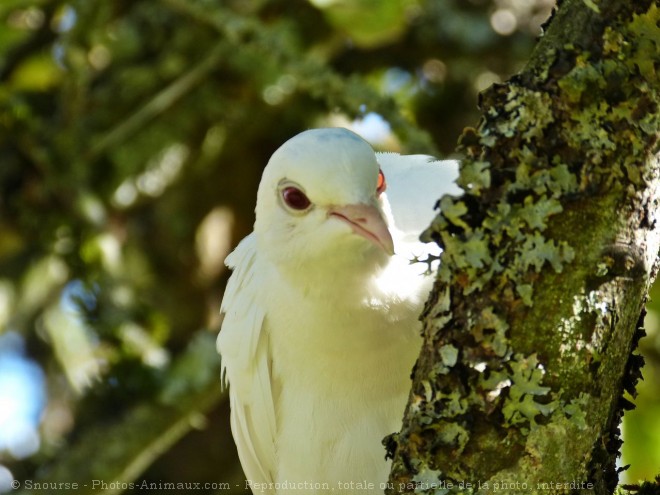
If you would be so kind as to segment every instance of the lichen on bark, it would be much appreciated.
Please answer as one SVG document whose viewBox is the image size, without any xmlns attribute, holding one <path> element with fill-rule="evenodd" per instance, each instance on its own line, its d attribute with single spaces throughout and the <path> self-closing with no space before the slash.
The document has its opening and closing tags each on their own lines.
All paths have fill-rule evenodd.
<svg viewBox="0 0 660 495">
<path fill-rule="evenodd" d="M 413 388 L 401 432 L 389 439 L 388 449 L 394 460 L 389 493 L 488 493 L 497 482 L 524 493 L 568 493 L 579 483 L 583 493 L 612 493 L 617 481 L 618 425 L 624 405 L 623 391 L 633 392 L 640 360 L 633 355 L 647 290 L 657 270 L 655 261 L 660 241 L 657 222 L 660 183 L 657 138 L 660 126 L 657 68 L 660 64 L 660 10 L 651 0 L 637 2 L 564 0 L 525 69 L 505 84 L 495 85 L 481 95 L 482 119 L 477 129 L 466 129 L 458 143 L 465 156 L 459 181 L 466 193 L 460 198 L 442 197 L 441 212 L 423 236 L 439 243 L 444 250 L 435 288 L 424 310 L 424 347 L 415 369 Z"/>
</svg>

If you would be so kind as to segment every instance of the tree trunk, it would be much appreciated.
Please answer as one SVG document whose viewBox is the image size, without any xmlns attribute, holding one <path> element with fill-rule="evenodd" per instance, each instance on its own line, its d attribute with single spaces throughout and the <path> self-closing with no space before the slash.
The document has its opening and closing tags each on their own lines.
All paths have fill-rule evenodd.
<svg viewBox="0 0 660 495">
<path fill-rule="evenodd" d="M 460 180 L 465 196 L 440 200 L 441 213 L 424 235 L 438 242 L 444 250 L 436 284 L 424 312 L 424 345 L 415 369 L 413 386 L 401 433 L 387 438 L 388 452 L 395 459 L 387 493 L 486 493 L 503 490 L 507 493 L 555 493 L 612 494 L 618 481 L 619 423 L 624 410 L 632 406 L 623 391 L 633 394 L 643 358 L 632 353 L 640 336 L 647 292 L 657 270 L 656 256 L 660 243 L 659 208 L 658 101 L 660 54 L 660 10 L 655 0 L 563 0 L 525 69 L 505 84 L 493 86 L 483 94 L 480 104 L 483 116 L 477 129 L 465 129 L 459 144 L 465 155 Z"/>
</svg>

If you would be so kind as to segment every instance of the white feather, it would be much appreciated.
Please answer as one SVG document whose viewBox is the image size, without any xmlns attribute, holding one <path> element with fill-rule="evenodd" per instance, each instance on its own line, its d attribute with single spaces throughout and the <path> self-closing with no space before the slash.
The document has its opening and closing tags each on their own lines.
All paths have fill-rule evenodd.
<svg viewBox="0 0 660 495">
<path fill-rule="evenodd" d="M 454 160 L 439 161 L 429 155 L 400 155 L 396 153 L 376 153 L 377 159 L 386 177 L 388 186 L 386 193 L 391 207 L 395 228 L 401 233 L 400 250 L 417 256 L 430 252 L 437 254 L 437 244 L 419 242 L 419 236 L 431 223 L 435 215 L 434 206 L 443 194 L 461 195 L 462 191 L 455 183 L 458 173 L 459 162 Z"/>
<path fill-rule="evenodd" d="M 232 429 L 242 465 L 254 493 L 309 493 L 346 488 L 357 482 L 373 483 L 373 489 L 352 490 L 361 493 L 382 493 L 389 469 L 381 442 L 386 435 L 398 430 L 410 387 L 409 376 L 420 346 L 418 315 L 433 280 L 409 262 L 422 245 L 416 238 L 432 219 L 434 202 L 443 194 L 461 192 L 453 183 L 457 173 L 456 162 L 428 162 L 429 157 L 375 154 L 364 140 L 345 130 L 327 129 L 305 132 L 286 143 L 271 157 L 259 188 L 255 232 L 242 241 L 226 262 L 233 269 L 221 307 L 225 315 L 218 341 L 224 374 L 230 385 Z M 389 225 L 397 254 L 391 257 L 327 214 L 327 209 L 346 204 L 371 204 Z M 286 211 L 278 194 L 278 185 L 284 180 L 298 183 L 315 205 L 306 213 Z M 379 198 L 374 192 L 379 165 L 383 169 L 389 187 Z"/>
<path fill-rule="evenodd" d="M 271 383 L 268 338 L 264 331 L 265 308 L 260 302 L 260 283 L 255 277 L 256 252 L 255 247 L 255 235 L 251 234 L 244 239 L 226 259 L 227 266 L 234 270 L 228 282 L 221 307 L 224 314 L 223 330 L 218 337 L 217 346 L 222 358 L 222 372 L 223 380 L 232 384 L 229 391 L 232 408 L 231 415 L 231 426 L 244 472 L 257 483 L 272 483 L 275 460 L 275 417 Z"/>
</svg>

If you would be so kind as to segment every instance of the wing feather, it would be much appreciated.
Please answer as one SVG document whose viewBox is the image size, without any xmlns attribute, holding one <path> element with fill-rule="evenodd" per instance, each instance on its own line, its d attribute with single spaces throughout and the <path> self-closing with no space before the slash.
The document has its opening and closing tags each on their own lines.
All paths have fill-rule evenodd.
<svg viewBox="0 0 660 495">
<path fill-rule="evenodd" d="M 265 329 L 265 311 L 260 302 L 264 300 L 259 297 L 260 286 L 256 282 L 255 275 L 257 260 L 254 234 L 249 234 L 226 259 L 226 263 L 233 271 L 226 288 L 221 307 L 224 317 L 217 343 L 217 347 L 222 359 L 222 379 L 230 385 L 229 393 L 231 404 L 231 426 L 241 462 L 247 479 L 254 483 L 272 483 L 275 460 L 275 415 L 270 371 L 268 334 Z"/>
<path fill-rule="evenodd" d="M 463 190 L 454 183 L 458 176 L 459 162 L 454 160 L 439 161 L 428 155 L 400 155 L 396 153 L 376 153 L 377 159 L 386 178 L 387 186 L 386 194 L 396 230 L 395 247 L 397 254 L 422 257 L 429 254 L 439 255 L 439 248 L 434 244 L 425 244 L 419 241 L 419 236 L 431 223 L 436 214 L 433 207 L 443 194 L 462 195 Z"/>
</svg>

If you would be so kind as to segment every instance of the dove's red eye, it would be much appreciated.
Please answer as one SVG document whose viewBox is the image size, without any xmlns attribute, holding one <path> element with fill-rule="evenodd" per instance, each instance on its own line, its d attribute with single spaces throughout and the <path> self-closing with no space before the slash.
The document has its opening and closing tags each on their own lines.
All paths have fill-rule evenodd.
<svg viewBox="0 0 660 495">
<path fill-rule="evenodd" d="M 385 191 L 387 187 L 385 176 L 381 169 L 379 169 L 377 183 L 377 187 L 376 191 L 379 195 Z"/>
<path fill-rule="evenodd" d="M 304 210 L 308 208 L 311 204 L 311 202 L 305 194 L 299 189 L 295 187 L 290 186 L 282 189 L 282 198 L 286 205 L 291 208 L 295 210 Z"/>
</svg>

